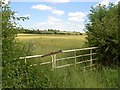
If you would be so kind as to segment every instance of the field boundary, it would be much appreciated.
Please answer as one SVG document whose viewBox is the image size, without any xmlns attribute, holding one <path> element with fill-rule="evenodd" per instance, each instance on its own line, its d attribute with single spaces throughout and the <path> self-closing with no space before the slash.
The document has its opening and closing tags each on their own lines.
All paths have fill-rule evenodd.
<svg viewBox="0 0 120 90">
<path fill-rule="evenodd" d="M 77 66 L 75 65 L 87 62 L 90 62 L 90 65 L 88 66 L 84 66 L 84 68 L 86 68 L 91 67 L 96 65 L 92 63 L 94 62 L 92 61 L 97 60 L 97 58 L 93 58 L 93 55 L 96 55 L 98 53 L 93 53 L 92 51 L 93 49 L 97 49 L 99 47 L 90 47 L 88 48 L 77 49 L 67 50 L 62 50 L 64 51 L 60 50 L 55 52 L 51 52 L 47 54 L 38 55 L 30 56 L 20 57 L 19 60 L 24 60 L 26 65 L 28 59 L 33 58 L 42 58 L 47 56 L 51 56 L 51 61 L 49 62 L 45 62 L 43 63 L 30 65 L 30 66 L 43 65 L 47 64 L 51 64 L 52 68 L 52 70 L 59 68 L 61 68 L 74 65 Z M 74 52 L 75 53 L 74 56 L 63 58 L 56 58 L 56 55 L 59 53 L 68 53 L 69 52 Z M 59 66 L 56 65 L 57 62 L 62 60 L 66 60 L 67 59 L 73 59 L 74 61 L 74 63 L 72 64 L 67 64 Z M 76 58 L 80 57 L 84 57 L 85 56 L 90 56 L 90 59 L 89 60 L 85 60 L 83 61 L 77 62 Z M 76 55 L 76 52 L 79 51 L 83 51 L 84 50 L 90 50 L 90 53 L 88 54 Z"/>
</svg>

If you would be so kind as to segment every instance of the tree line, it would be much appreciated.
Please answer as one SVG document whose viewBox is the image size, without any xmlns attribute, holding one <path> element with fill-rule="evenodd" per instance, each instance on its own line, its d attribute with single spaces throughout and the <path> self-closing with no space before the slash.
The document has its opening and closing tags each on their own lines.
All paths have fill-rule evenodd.
<svg viewBox="0 0 120 90">
<path fill-rule="evenodd" d="M 53 34 L 66 35 L 82 35 L 82 33 L 78 32 L 77 32 L 73 31 L 75 32 L 62 31 L 53 29 L 43 30 L 38 30 L 40 29 L 35 30 L 35 29 L 32 30 L 22 28 L 18 29 L 19 31 L 19 33 L 32 34 Z"/>
</svg>

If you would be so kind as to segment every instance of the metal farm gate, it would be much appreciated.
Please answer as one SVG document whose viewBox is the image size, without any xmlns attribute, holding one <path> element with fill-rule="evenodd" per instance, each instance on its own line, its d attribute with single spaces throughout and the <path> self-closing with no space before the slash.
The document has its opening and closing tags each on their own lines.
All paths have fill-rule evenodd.
<svg viewBox="0 0 120 90">
<path fill-rule="evenodd" d="M 82 63 L 89 62 L 89 65 L 83 67 L 86 68 L 91 67 L 96 65 L 97 64 L 93 63 L 94 60 L 98 60 L 97 59 L 96 57 L 92 57 L 98 53 L 94 52 L 92 51 L 94 51 L 98 48 L 96 47 L 91 47 L 89 48 L 76 49 L 68 50 L 62 50 L 64 51 L 60 50 L 55 52 L 51 52 L 47 54 L 40 55 L 28 56 L 18 58 L 21 60 L 24 60 L 26 65 L 27 61 L 28 60 L 34 58 L 43 58 L 49 56 L 47 57 L 51 57 L 51 60 L 49 62 L 45 62 L 37 64 L 32 64 L 29 66 L 43 65 L 47 64 L 51 64 L 52 70 L 59 68 L 61 68 L 69 66 L 75 65 L 75 66 Z M 75 62 L 74 63 L 61 65 L 59 66 L 57 66 L 57 64 L 59 61 L 68 60 L 71 59 Z M 61 58 L 57 58 L 57 55 L 60 53 L 64 54 L 67 53 L 73 53 L 73 55 L 68 57 Z M 83 57 L 87 57 L 85 56 L 89 57 L 89 59 L 80 61 L 77 61 L 78 58 Z M 83 54 L 79 53 L 81 54 L 78 53 L 77 55 L 77 52 L 86 51 L 87 49 L 88 53 Z"/>
</svg>

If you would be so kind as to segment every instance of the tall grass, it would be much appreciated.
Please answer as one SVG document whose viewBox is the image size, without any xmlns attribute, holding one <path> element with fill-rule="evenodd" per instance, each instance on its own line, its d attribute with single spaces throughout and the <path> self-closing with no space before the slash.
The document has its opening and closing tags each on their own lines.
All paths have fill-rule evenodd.
<svg viewBox="0 0 120 90">
<path fill-rule="evenodd" d="M 77 68 L 70 66 L 72 67 L 68 67 L 60 69 L 56 69 L 53 71 L 50 70 L 49 67 L 42 67 L 38 66 L 40 67 L 31 67 L 29 70 L 29 74 L 28 72 L 29 76 L 27 77 L 33 77 L 33 80 L 29 79 L 28 80 L 28 87 L 32 87 L 37 88 L 35 87 L 50 88 L 117 88 L 118 86 L 118 81 L 117 83 L 118 77 L 117 69 L 113 69 L 103 68 L 100 70 L 91 70 L 87 69 L 89 70 L 83 70 L 79 65 Z M 30 73 L 31 69 L 34 69 L 32 68 L 36 68 L 33 71 L 35 72 Z"/>
</svg>

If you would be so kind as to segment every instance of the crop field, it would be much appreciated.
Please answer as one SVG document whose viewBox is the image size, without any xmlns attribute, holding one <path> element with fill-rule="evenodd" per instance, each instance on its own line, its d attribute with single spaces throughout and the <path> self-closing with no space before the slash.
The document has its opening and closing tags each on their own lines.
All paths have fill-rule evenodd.
<svg viewBox="0 0 120 90">
<path fill-rule="evenodd" d="M 75 49 L 85 47 L 85 43 L 86 39 L 85 40 L 86 35 L 49 35 L 33 34 L 18 34 L 18 37 L 16 37 L 17 41 L 27 42 L 28 43 L 32 46 L 33 50 L 33 55 L 36 54 L 41 54 L 48 53 L 52 51 L 56 51 L 62 49 L 60 50 Z"/>
</svg>

